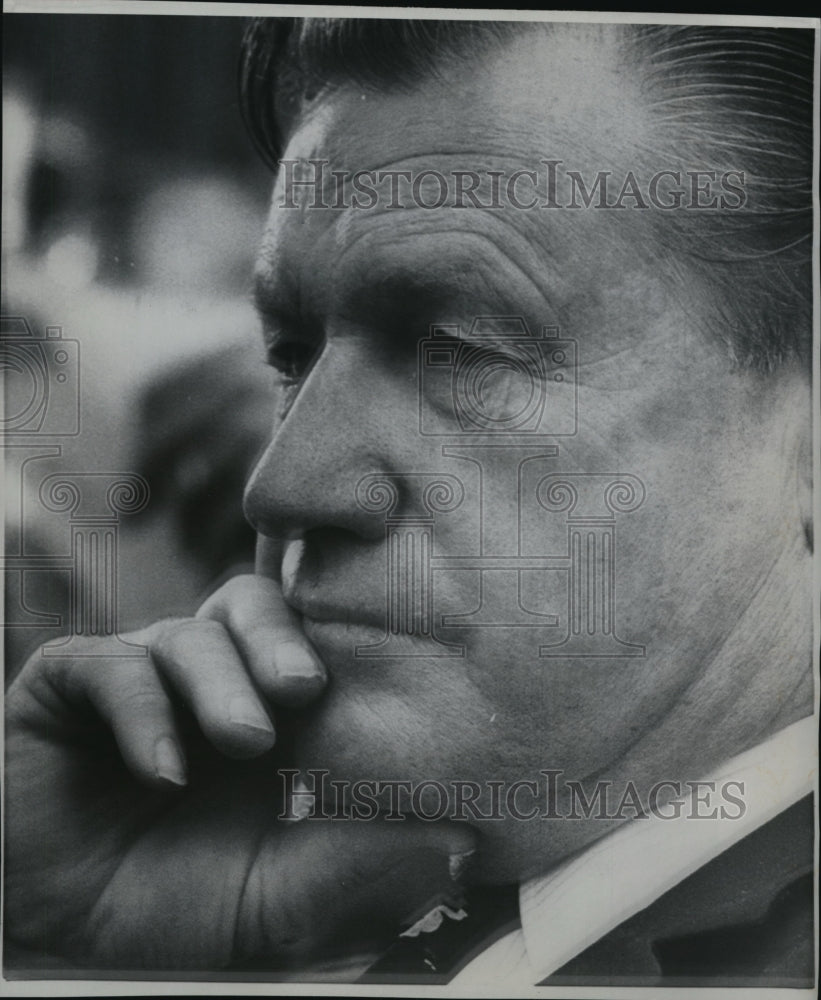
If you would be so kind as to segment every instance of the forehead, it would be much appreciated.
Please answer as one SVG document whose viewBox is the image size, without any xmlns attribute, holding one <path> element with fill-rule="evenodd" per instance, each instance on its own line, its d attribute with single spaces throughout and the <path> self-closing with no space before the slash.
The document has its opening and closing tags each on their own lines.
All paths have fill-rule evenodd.
<svg viewBox="0 0 821 1000">
<path fill-rule="evenodd" d="M 394 88 L 378 93 L 352 83 L 340 87 L 318 105 L 295 132 L 287 156 L 294 152 L 333 155 L 335 162 L 348 169 L 365 168 L 420 153 L 472 152 L 509 158 L 526 153 L 551 152 L 546 146 L 565 147 L 568 152 L 621 153 L 634 149 L 642 130 L 640 87 L 634 70 L 624 60 L 624 27 L 617 25 L 545 25 L 530 27 L 476 57 L 440 55 L 435 72 L 404 89 Z"/>
<path fill-rule="evenodd" d="M 410 87 L 379 92 L 350 83 L 338 87 L 308 110 L 291 138 L 282 158 L 303 164 L 312 159 L 324 161 L 329 193 L 333 171 L 349 179 L 359 171 L 407 170 L 414 176 L 427 169 L 452 176 L 456 171 L 501 172 L 506 179 L 518 169 L 543 170 L 542 159 L 558 160 L 590 177 L 600 170 L 622 173 L 635 167 L 635 151 L 647 146 L 644 104 L 635 70 L 629 71 L 624 58 L 624 29 L 620 26 L 560 25 L 535 25 L 478 57 L 441 58 L 438 69 Z M 555 257 L 584 256 L 584 247 L 612 222 L 593 217 L 602 213 L 496 211 L 448 209 L 429 211 L 412 204 L 397 213 L 383 197 L 372 209 L 283 209 L 287 173 L 280 169 L 258 267 L 264 283 L 282 288 L 315 282 L 317 263 L 333 259 L 339 287 L 345 266 L 369 260 L 372 271 L 402 255 L 408 262 L 432 252 L 438 239 L 445 260 L 466 243 L 465 236 L 505 247 L 507 256 L 524 265 L 537 259 L 547 267 Z M 633 231 L 636 213 L 620 213 L 619 238 Z"/>
</svg>

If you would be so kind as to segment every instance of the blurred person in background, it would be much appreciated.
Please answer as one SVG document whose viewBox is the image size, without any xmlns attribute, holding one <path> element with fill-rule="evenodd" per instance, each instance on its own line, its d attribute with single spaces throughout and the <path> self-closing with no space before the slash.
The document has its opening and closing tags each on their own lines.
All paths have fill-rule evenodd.
<svg viewBox="0 0 821 1000">
<path fill-rule="evenodd" d="M 150 484 L 152 502 L 144 514 L 149 518 L 168 512 L 183 549 L 202 567 L 204 584 L 214 583 L 221 575 L 253 566 L 255 534 L 242 512 L 242 489 L 267 437 L 270 428 L 271 384 L 253 350 L 219 349 L 176 366 L 147 385 L 140 406 L 137 469 Z"/>
<path fill-rule="evenodd" d="M 55 17 L 7 17 L 4 101 L 3 268 L 3 313 L 24 320 L 37 339 L 52 325 L 80 344 L 80 434 L 37 439 L 58 447 L 60 454 L 34 467 L 33 472 L 134 470 L 166 434 L 180 443 L 178 427 L 143 421 L 143 403 L 156 381 L 168 388 L 169 374 L 231 345 L 255 344 L 255 321 L 248 301 L 251 264 L 260 226 L 262 185 L 255 187 L 250 152 L 234 139 L 242 125 L 221 107 L 210 103 L 217 87 L 230 94 L 240 21 L 163 18 Z M 121 628 L 135 627 L 165 612 L 184 612 L 224 568 L 191 553 L 159 488 L 146 518 L 124 519 L 120 533 L 121 564 L 130 568 L 119 589 Z M 70 589 L 64 571 L 28 571 L 8 575 L 9 612 L 4 627 L 7 676 L 12 676 L 35 647 L 65 633 Z M 68 524 L 45 511 L 38 499 L 36 477 L 19 484 L 14 450 L 7 450 L 7 480 L 22 491 L 26 522 L 24 540 L 18 524 L 7 524 L 9 552 L 24 544 L 27 552 L 41 560 L 68 553 Z M 192 102 L 176 91 L 163 101 L 169 116 L 157 113 L 154 87 L 165 50 L 174 53 L 178 70 L 195 73 L 201 60 L 208 64 L 214 88 L 201 87 Z M 244 531 L 238 498 L 225 513 L 225 536 L 238 540 Z M 40 618 L 41 628 L 20 628 L 14 613 L 19 586 L 23 602 Z M 240 491 L 244 470 L 223 470 L 217 457 L 210 482 L 234 476 L 222 492 Z M 227 418 L 223 426 L 232 443 L 246 432 Z M 247 539 L 231 557 L 240 564 L 248 558 Z M 196 120 L 202 115 L 211 123 L 207 142 Z M 259 431 L 240 451 L 254 456 Z M 187 103 L 188 116 L 174 112 L 175 102 Z M 77 52 L 83 52 L 84 72 L 76 73 Z M 147 43 L 135 47 L 135 30 Z"/>
</svg>

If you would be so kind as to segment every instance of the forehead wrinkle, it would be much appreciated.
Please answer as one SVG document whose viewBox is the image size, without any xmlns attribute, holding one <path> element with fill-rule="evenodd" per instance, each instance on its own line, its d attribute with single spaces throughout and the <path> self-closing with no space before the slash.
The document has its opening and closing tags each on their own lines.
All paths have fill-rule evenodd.
<svg viewBox="0 0 821 1000">
<path fill-rule="evenodd" d="M 389 286 L 407 277 L 408 284 L 421 290 L 427 285 L 433 290 L 446 293 L 449 285 L 452 289 L 451 301 L 470 293 L 480 298 L 485 290 L 500 300 L 509 298 L 514 289 L 522 299 L 508 306 L 514 311 L 532 311 L 565 295 L 564 283 L 558 276 L 555 265 L 548 255 L 539 257 L 537 269 L 528 242 L 516 234 L 517 252 L 511 252 L 511 243 L 498 220 L 488 220 L 495 225 L 482 231 L 460 228 L 432 229 L 430 219 L 418 219 L 420 223 L 397 238 L 395 227 L 383 224 L 376 231 L 371 227 L 355 235 L 337 255 L 335 246 L 328 247 L 335 260 L 333 286 L 329 305 L 333 311 L 346 308 L 345 303 L 368 296 L 368 290 L 383 284 Z M 303 282 L 310 283 L 316 269 L 303 270 Z M 438 254 L 440 258 L 432 269 L 427 261 Z M 317 249 L 323 255 L 325 248 L 321 246 Z"/>
<path fill-rule="evenodd" d="M 596 169 L 613 168 L 617 149 L 602 142 L 601 126 L 614 127 L 609 119 L 590 122 L 590 108 L 576 100 L 576 116 L 566 112 L 573 107 L 572 80 L 545 96 L 546 54 L 557 50 L 537 47 L 528 36 L 530 48 L 516 49 L 528 64 L 524 70 L 510 64 L 509 44 L 472 72 L 482 72 L 482 82 L 493 80 L 473 102 L 460 103 L 450 81 L 444 91 L 442 80 L 424 80 L 409 92 L 365 93 L 353 86 L 339 88 L 324 97 L 299 126 L 286 153 L 287 158 L 317 158 L 331 161 L 330 169 L 349 164 L 360 169 L 396 169 L 425 157 L 437 161 L 430 166 L 444 166 L 454 158 L 475 156 L 480 148 L 484 159 L 498 158 L 502 166 L 536 167 L 541 156 L 565 160 L 567 167 L 584 169 L 597 145 L 602 147 L 602 161 L 592 160 Z M 482 213 L 482 228 L 502 233 L 495 244 L 495 256 L 509 257 L 514 246 L 517 266 L 534 288 L 544 295 L 545 271 L 559 244 L 564 272 L 568 273 L 565 250 L 572 253 L 589 243 L 590 235 L 574 216 L 542 210 L 495 213 L 469 208 L 456 211 L 475 219 Z M 332 210 L 317 212 L 302 202 L 302 212 L 292 211 L 275 243 L 297 235 L 288 224 L 296 214 L 308 227 L 303 231 L 302 250 L 287 242 L 289 258 L 304 253 L 300 265 L 303 280 L 310 280 L 319 244 L 327 245 L 329 226 L 310 215 L 333 216 L 330 230 L 338 251 L 348 253 L 369 231 L 358 227 L 357 217 L 396 228 L 400 211 L 404 225 L 427 226 L 430 213 L 440 218 L 440 210 L 388 209 L 386 197 L 376 209 L 366 211 Z M 581 31 L 573 25 L 572 37 L 586 39 L 574 54 L 560 53 L 552 70 L 586 67 L 580 56 L 591 51 L 592 39 L 607 41 L 607 73 L 616 72 L 614 33 Z M 461 90 L 471 94 L 470 67 L 462 66 Z M 607 235 L 622 244 L 625 232 L 606 225 Z M 518 89 L 523 72 L 530 91 L 523 97 Z M 464 221 L 457 224 L 451 218 L 449 228 L 463 231 Z M 435 113 L 440 107 L 448 113 L 435 123 Z M 454 106 L 459 106 L 459 117 L 454 120 Z M 489 93 L 493 114 L 488 116 Z M 550 34 L 555 44 L 559 31 Z M 629 146 L 629 135 L 620 142 Z"/>
<path fill-rule="evenodd" d="M 367 212 L 350 209 L 337 213 L 331 230 L 319 241 L 332 240 L 334 249 L 346 255 L 364 240 L 389 241 L 397 244 L 404 238 L 420 234 L 448 236 L 452 234 L 462 239 L 485 235 L 500 256 L 513 260 L 537 289 L 543 274 L 550 274 L 551 287 L 559 279 L 560 265 L 584 246 L 586 233 L 578 227 L 576 213 L 539 209 L 524 211 L 507 208 L 499 211 L 471 208 L 459 209 L 447 208 L 428 210 L 413 206 L 409 208 L 391 209 L 383 206 Z"/>
</svg>

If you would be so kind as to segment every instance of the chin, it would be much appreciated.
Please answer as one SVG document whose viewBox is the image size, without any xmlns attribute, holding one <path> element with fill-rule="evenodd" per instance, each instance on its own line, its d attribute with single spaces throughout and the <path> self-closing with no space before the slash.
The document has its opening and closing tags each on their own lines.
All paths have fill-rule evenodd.
<svg viewBox="0 0 821 1000">
<path fill-rule="evenodd" d="M 297 733 L 294 740 L 294 763 L 299 769 L 320 768 L 328 770 L 333 778 L 350 781 L 365 780 L 419 780 L 435 765 L 430 752 L 438 747 L 430 735 L 427 746 L 420 746 L 422 737 L 418 729 L 418 720 L 408 712 L 404 700 L 386 693 L 384 689 L 368 690 L 349 677 L 342 681 L 332 678 L 328 691 Z"/>
</svg>

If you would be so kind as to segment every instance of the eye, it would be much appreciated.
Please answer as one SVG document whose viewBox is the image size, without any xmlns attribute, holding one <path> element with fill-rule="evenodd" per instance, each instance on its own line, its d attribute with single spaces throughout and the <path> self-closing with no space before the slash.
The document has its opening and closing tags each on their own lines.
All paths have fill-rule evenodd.
<svg viewBox="0 0 821 1000">
<path fill-rule="evenodd" d="M 320 351 L 321 345 L 289 337 L 277 337 L 268 343 L 266 352 L 267 358 L 267 363 L 279 373 L 286 382 L 297 382 L 303 378 Z"/>
</svg>

